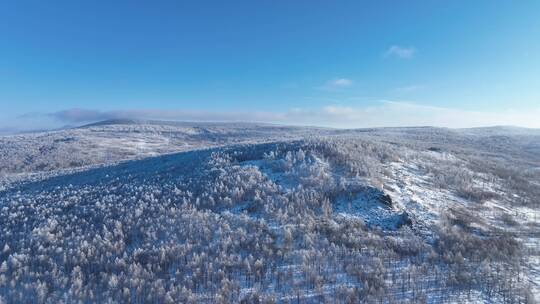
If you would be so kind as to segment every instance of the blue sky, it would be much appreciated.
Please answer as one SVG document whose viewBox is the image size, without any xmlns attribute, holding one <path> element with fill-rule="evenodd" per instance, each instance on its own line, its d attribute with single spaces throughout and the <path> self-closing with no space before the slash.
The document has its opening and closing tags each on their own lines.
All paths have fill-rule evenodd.
<svg viewBox="0 0 540 304">
<path fill-rule="evenodd" d="M 346 127 L 409 125 L 436 125 L 450 127 L 512 124 L 540 128 L 540 46 L 540 1 L 35 1 L 13 0 L 0 3 L 0 129 L 8 130 L 56 127 L 67 124 L 79 124 L 98 119 L 121 117 L 192 120 L 249 121 Z"/>
</svg>

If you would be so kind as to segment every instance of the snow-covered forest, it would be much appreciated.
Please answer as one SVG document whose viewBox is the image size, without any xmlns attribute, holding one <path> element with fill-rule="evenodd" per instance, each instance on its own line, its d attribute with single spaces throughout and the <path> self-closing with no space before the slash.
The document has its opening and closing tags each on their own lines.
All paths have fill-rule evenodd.
<svg viewBox="0 0 540 304">
<path fill-rule="evenodd" d="M 116 122 L 60 131 L 0 137 L 0 303 L 413 303 L 536 303 L 540 288 L 540 132 L 523 129 L 499 128 L 474 129 L 404 128 L 341 130 L 233 124 L 175 124 Z"/>
</svg>

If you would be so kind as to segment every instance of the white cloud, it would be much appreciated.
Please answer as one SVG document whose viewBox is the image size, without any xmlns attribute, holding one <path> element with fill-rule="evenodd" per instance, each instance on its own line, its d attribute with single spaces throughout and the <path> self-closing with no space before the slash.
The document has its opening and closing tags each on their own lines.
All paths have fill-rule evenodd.
<svg viewBox="0 0 540 304">
<path fill-rule="evenodd" d="M 540 116 L 540 108 L 519 111 L 515 110 L 510 110 L 495 112 L 472 111 L 459 109 L 422 105 L 408 102 L 382 101 L 369 106 L 353 106 L 331 105 L 313 109 L 297 109 L 293 112 L 289 111 L 277 117 L 282 120 L 272 122 L 299 125 L 312 125 L 343 128 L 382 127 L 417 126 L 433 126 L 455 128 L 477 127 L 501 125 L 509 125 L 534 128 L 540 128 L 540 121 L 536 118 Z"/>
<path fill-rule="evenodd" d="M 426 87 L 425 85 L 415 84 L 414 85 L 410 85 L 398 87 L 391 90 L 392 93 L 403 94 L 413 93 L 416 92 L 424 90 Z"/>
<path fill-rule="evenodd" d="M 292 108 L 284 112 L 266 112 L 232 111 L 228 112 L 206 111 L 160 110 L 138 110 L 104 111 L 73 109 L 48 114 L 63 123 L 83 123 L 101 120 L 125 118 L 171 120 L 236 122 L 240 121 L 274 123 L 298 125 L 311 125 L 344 128 L 375 127 L 402 126 L 434 126 L 456 128 L 501 125 L 513 125 L 518 126 L 540 128 L 540 108 L 520 111 L 514 110 L 495 112 L 473 111 L 424 105 L 407 102 L 389 101 L 381 101 L 370 106 L 355 106 L 329 105 L 318 108 Z"/>
<path fill-rule="evenodd" d="M 332 81 L 330 84 L 337 87 L 347 87 L 351 86 L 353 82 L 349 79 L 341 78 L 342 79 L 337 79 Z"/>
<path fill-rule="evenodd" d="M 416 49 L 413 47 L 405 47 L 396 45 L 392 45 L 384 54 L 385 57 L 395 57 L 403 59 L 409 59 L 413 58 L 416 53 Z"/>
<path fill-rule="evenodd" d="M 455 128 L 475 127 L 501 125 L 510 125 L 536 128 L 540 128 L 540 123 L 536 117 L 540 117 L 540 108 L 526 111 L 520 111 L 512 110 L 496 112 L 483 112 L 422 105 L 404 102 L 383 101 L 371 106 L 356 107 L 335 105 L 323 107 L 319 110 L 311 110 L 309 115 L 293 117 L 296 122 L 302 121 L 306 124 L 343 128 L 380 127 L 403 126 L 433 126 Z"/>
<path fill-rule="evenodd" d="M 324 90 L 338 90 L 343 89 L 349 87 L 353 85 L 353 81 L 349 79 L 345 78 L 337 78 L 339 79 L 328 80 L 323 86 L 319 87 Z"/>
<path fill-rule="evenodd" d="M 85 123 L 103 120 L 118 119 L 170 120 L 197 121 L 221 121 L 225 122 L 242 121 L 269 121 L 281 119 L 283 114 L 268 112 L 252 112 L 230 111 L 232 112 L 202 111 L 172 110 L 149 109 L 143 110 L 127 110 L 105 111 L 82 109 L 75 108 L 51 113 L 46 115 L 60 121 L 67 123 Z"/>
<path fill-rule="evenodd" d="M 305 108 L 295 107 L 283 112 L 223 111 L 206 111 L 160 110 L 156 109 L 140 110 L 100 111 L 96 110 L 72 109 L 46 114 L 32 114 L 27 117 L 22 115 L 17 119 L 18 125 L 13 124 L 0 126 L 0 128 L 36 129 L 41 126 L 36 125 L 36 121 L 49 119 L 51 123 L 42 126 L 56 127 L 66 124 L 73 124 L 78 125 L 108 119 L 148 119 L 186 121 L 251 122 L 272 123 L 292 125 L 305 125 L 344 128 L 418 126 L 432 126 L 456 128 L 475 127 L 501 125 L 510 125 L 534 128 L 540 128 L 540 108 L 522 110 L 488 111 L 472 111 L 460 109 L 423 105 L 409 102 L 393 101 L 381 101 L 368 106 L 346 106 L 334 104 L 319 107 Z"/>
</svg>

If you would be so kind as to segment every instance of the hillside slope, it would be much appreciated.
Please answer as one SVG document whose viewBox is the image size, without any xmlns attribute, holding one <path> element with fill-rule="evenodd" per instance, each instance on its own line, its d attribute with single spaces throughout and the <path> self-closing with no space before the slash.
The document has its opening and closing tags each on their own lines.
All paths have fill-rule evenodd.
<svg viewBox="0 0 540 304">
<path fill-rule="evenodd" d="M 136 159 L 170 153 L 239 143 L 260 142 L 299 138 L 311 132 L 315 133 L 323 129 L 242 123 L 194 123 L 151 121 L 121 120 L 111 120 L 80 127 L 55 131 L 4 136 L 0 136 L 0 176 L 24 173 L 49 172 L 54 170 L 84 167 L 89 165 L 110 164 L 121 160 Z"/>
</svg>

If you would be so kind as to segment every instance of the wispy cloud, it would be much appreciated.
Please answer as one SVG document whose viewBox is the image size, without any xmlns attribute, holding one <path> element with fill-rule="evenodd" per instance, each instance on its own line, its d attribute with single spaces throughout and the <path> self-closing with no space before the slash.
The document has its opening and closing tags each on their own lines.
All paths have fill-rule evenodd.
<svg viewBox="0 0 540 304">
<path fill-rule="evenodd" d="M 336 78 L 338 79 L 333 79 L 328 81 L 318 88 L 325 90 L 331 90 L 329 91 L 344 89 L 350 87 L 354 84 L 352 80 L 351 79 L 343 78 Z"/>
<path fill-rule="evenodd" d="M 226 122 L 249 121 L 259 121 L 263 122 L 282 119 L 283 114 L 268 112 L 249 112 L 233 111 L 229 112 L 207 111 L 168 110 L 155 109 L 137 110 L 128 110 L 102 111 L 76 108 L 50 113 L 46 115 L 50 117 L 65 123 L 81 124 L 85 123 L 105 120 L 118 119 L 169 120 L 196 121 L 219 121 Z"/>
<path fill-rule="evenodd" d="M 312 108 L 293 108 L 283 112 L 229 112 L 166 110 L 140 110 L 102 111 L 74 109 L 52 113 L 48 115 L 63 123 L 79 124 L 101 120 L 126 118 L 139 119 L 198 121 L 237 122 L 238 121 L 272 123 L 295 125 L 310 125 L 343 128 L 405 126 L 434 126 L 456 128 L 501 125 L 511 125 L 527 127 L 540 128 L 540 123 L 537 118 L 540 114 L 540 108 L 523 111 L 512 110 L 496 112 L 473 111 L 441 107 L 428 106 L 409 102 L 395 101 L 381 101 L 368 106 L 346 106 L 335 104 Z"/>
<path fill-rule="evenodd" d="M 404 126 L 434 126 L 454 128 L 477 127 L 499 125 L 510 125 L 536 128 L 540 128 L 540 122 L 536 119 L 540 114 L 540 108 L 523 111 L 511 110 L 496 112 L 471 111 L 467 110 L 450 108 L 429 106 L 407 102 L 395 101 L 383 101 L 371 106 L 356 107 L 334 105 L 324 107 L 317 112 L 318 116 L 312 116 L 311 120 L 316 120 L 328 126 L 344 128 L 373 127 Z"/>
<path fill-rule="evenodd" d="M 403 94 L 413 93 L 416 92 L 424 90 L 426 87 L 425 85 L 417 84 L 412 84 L 414 85 L 409 85 L 398 87 L 395 88 L 391 90 L 392 93 Z"/>
<path fill-rule="evenodd" d="M 112 119 L 123 118 L 121 112 L 110 112 L 94 110 L 83 109 L 77 108 L 72 108 L 74 109 L 69 109 L 51 113 L 48 114 L 48 116 L 66 123 L 78 123 L 91 122 Z"/>
<path fill-rule="evenodd" d="M 396 45 L 392 45 L 384 52 L 384 56 L 387 57 L 395 57 L 403 59 L 410 59 L 414 57 L 416 53 L 416 49 L 413 47 L 407 47 Z"/>
</svg>

